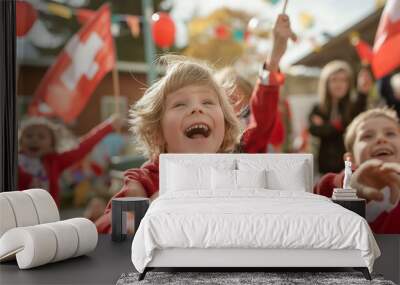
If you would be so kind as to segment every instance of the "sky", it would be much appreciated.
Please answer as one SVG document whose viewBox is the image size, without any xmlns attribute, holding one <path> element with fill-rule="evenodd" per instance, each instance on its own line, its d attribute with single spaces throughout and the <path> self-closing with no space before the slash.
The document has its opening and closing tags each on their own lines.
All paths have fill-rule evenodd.
<svg viewBox="0 0 400 285">
<path fill-rule="evenodd" d="M 295 32 L 301 37 L 310 38 L 315 38 L 320 45 L 327 41 L 326 37 L 322 36 L 322 32 L 326 32 L 333 36 L 337 35 L 375 11 L 378 0 L 289 0 L 286 13 L 291 17 L 292 27 Z M 178 20 L 187 20 L 194 16 L 205 16 L 209 14 L 214 10 L 225 6 L 247 12 L 255 17 L 267 19 L 273 21 L 282 10 L 284 0 L 277 1 L 275 0 L 276 4 L 271 4 L 272 0 L 171 0 L 166 0 L 172 7 L 171 15 Z M 282 65 L 287 66 L 301 58 L 310 52 L 313 48 L 312 42 L 305 40 L 295 44 L 290 44 L 287 52 L 285 56 L 282 60 Z M 304 30 L 299 22 L 299 14 L 304 12 L 313 16 L 315 24 L 311 29 Z"/>
</svg>

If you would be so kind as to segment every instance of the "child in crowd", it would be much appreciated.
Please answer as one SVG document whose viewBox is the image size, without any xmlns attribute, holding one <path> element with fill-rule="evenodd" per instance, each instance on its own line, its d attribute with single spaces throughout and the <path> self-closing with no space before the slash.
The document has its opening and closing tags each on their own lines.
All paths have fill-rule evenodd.
<svg viewBox="0 0 400 285">
<path fill-rule="evenodd" d="M 358 197 L 367 199 L 366 213 L 367 219 L 373 231 L 379 234 L 383 233 L 388 234 L 400 234 L 400 127 L 398 118 L 395 111 L 385 108 L 377 108 L 366 111 L 357 116 L 348 127 L 345 136 L 345 143 L 348 153 L 345 154 L 345 159 L 349 158 L 356 169 L 351 178 L 351 184 L 352 188 L 356 189 Z M 333 188 L 342 188 L 344 173 L 338 174 L 329 173 L 325 175 L 315 187 L 314 192 L 331 198 Z"/>
<path fill-rule="evenodd" d="M 318 89 L 319 99 L 319 103 L 314 106 L 309 116 L 309 132 L 314 136 L 319 138 L 320 142 L 317 151 L 318 169 L 320 174 L 324 174 L 330 172 L 340 172 L 343 166 L 342 158 L 345 151 L 343 140 L 343 133 L 347 126 L 355 116 L 366 109 L 367 99 L 368 94 L 373 85 L 373 80 L 361 80 L 369 74 L 363 71 L 358 81 L 358 93 L 356 98 L 352 98 L 352 71 L 350 65 L 343 61 L 335 60 L 324 66 L 321 73 Z"/>
<path fill-rule="evenodd" d="M 241 130 L 244 130 L 248 125 L 250 121 L 250 106 L 249 106 L 253 91 L 253 85 L 247 78 L 238 72 L 238 70 L 233 67 L 225 67 L 217 72 L 216 75 L 217 82 L 221 85 L 228 95 L 230 101 L 234 108 L 234 110 L 241 124 Z M 283 143 L 285 139 L 285 128 L 283 120 L 288 118 L 282 118 L 286 112 L 288 105 L 287 101 L 282 98 L 281 97 L 278 103 L 277 115 L 275 119 L 275 125 L 269 140 L 270 145 L 274 149 L 279 148 Z M 269 91 L 266 89 L 256 87 L 254 90 L 261 93 Z M 268 94 L 256 94 L 255 97 L 258 96 L 262 97 Z M 263 152 L 269 152 L 266 145 Z M 256 84 L 263 84 L 260 81 Z M 281 80 L 283 81 L 283 75 Z"/>
<path fill-rule="evenodd" d="M 215 76 L 218 83 L 225 90 L 228 95 L 229 101 L 233 105 L 234 111 L 236 115 L 240 121 L 242 130 L 245 129 L 249 123 L 250 115 L 250 107 L 249 105 L 251 97 L 253 91 L 253 87 L 251 82 L 237 71 L 234 67 L 226 67 L 216 72 Z"/>
<path fill-rule="evenodd" d="M 385 100 L 383 99 L 379 93 L 378 86 L 377 82 L 374 77 L 370 65 L 365 63 L 362 63 L 358 73 L 357 84 L 357 86 L 370 86 L 372 87 L 368 90 L 364 90 L 369 93 L 367 95 L 367 105 L 366 110 L 374 108 L 381 108 L 385 106 L 386 106 Z"/>
<path fill-rule="evenodd" d="M 257 152 L 263 152 L 273 128 L 279 94 L 279 86 L 277 80 L 278 64 L 286 49 L 288 37 L 293 36 L 288 16 L 280 15 L 277 20 L 274 30 L 274 47 L 270 57 L 265 64 L 265 71 L 269 76 L 265 80 L 265 84 L 257 84 L 256 89 L 266 89 L 266 92 L 254 91 L 255 96 L 251 100 L 251 114 L 249 126 L 241 137 L 238 145 L 240 132 L 239 123 L 224 91 L 216 81 L 212 70 L 206 64 L 180 57 L 168 57 L 166 74 L 148 89 L 140 100 L 136 103 L 131 111 L 133 131 L 145 154 L 149 157 L 150 161 L 139 169 L 131 169 L 126 171 L 124 179 L 124 188 L 113 197 L 138 196 L 156 198 L 159 190 L 159 179 L 158 156 L 162 153 L 210 153 L 240 151 L 252 153 Z M 107 233 L 111 231 L 111 203 L 109 202 L 105 213 L 96 223 L 99 232 Z"/>
<path fill-rule="evenodd" d="M 57 126 L 46 118 L 42 117 L 32 117 L 22 123 L 19 133 L 18 177 L 18 190 L 24 190 L 30 188 L 40 188 L 48 190 L 58 205 L 60 205 L 59 196 L 60 189 L 59 184 L 59 179 L 61 174 L 64 170 L 80 160 L 87 154 L 88 154 L 97 143 L 114 129 L 120 129 L 122 121 L 118 115 L 114 115 L 93 129 L 85 136 L 81 140 L 76 148 L 62 152 L 57 152 L 58 138 Z"/>
</svg>

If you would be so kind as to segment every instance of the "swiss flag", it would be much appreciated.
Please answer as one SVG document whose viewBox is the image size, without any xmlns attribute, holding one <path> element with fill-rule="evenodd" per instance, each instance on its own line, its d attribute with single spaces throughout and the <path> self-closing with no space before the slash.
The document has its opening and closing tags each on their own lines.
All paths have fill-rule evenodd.
<svg viewBox="0 0 400 285">
<path fill-rule="evenodd" d="M 372 62 L 372 69 L 376 78 L 380 78 L 388 74 L 400 65 L 400 0 L 388 0 L 383 11 L 378 28 L 373 49 L 374 55 Z"/>
<path fill-rule="evenodd" d="M 114 45 L 110 27 L 111 25 L 109 6 L 105 3 L 97 12 L 82 28 L 79 32 L 72 37 L 58 57 L 54 64 L 50 67 L 36 90 L 33 101 L 29 108 L 30 115 L 55 115 L 60 117 L 66 122 L 71 122 L 78 116 L 86 104 L 97 85 L 102 79 L 115 65 L 115 58 Z"/>
</svg>

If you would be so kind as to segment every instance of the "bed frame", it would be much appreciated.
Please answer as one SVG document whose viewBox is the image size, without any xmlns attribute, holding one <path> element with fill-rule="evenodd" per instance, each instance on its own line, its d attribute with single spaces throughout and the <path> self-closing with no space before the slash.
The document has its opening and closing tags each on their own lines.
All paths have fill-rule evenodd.
<svg viewBox="0 0 400 285">
<path fill-rule="evenodd" d="M 290 272 L 290 268 L 324 268 L 328 269 L 348 267 L 362 272 L 367 281 L 372 279 L 359 250 L 340 250 L 318 249 L 269 249 L 211 248 L 207 249 L 185 248 L 155 249 L 153 259 L 139 276 L 139 280 L 143 280 L 147 272 L 155 269 L 168 268 L 209 268 L 213 269 L 222 268 L 228 268 L 237 271 L 244 271 L 256 268 L 258 269 L 285 268 Z M 183 159 L 203 163 L 206 161 L 211 165 L 215 159 L 223 155 L 209 154 L 200 155 L 196 154 L 163 154 L 160 158 L 160 195 L 166 190 L 162 188 L 167 179 L 166 174 L 167 160 L 179 160 Z M 313 176 L 313 158 L 311 154 L 254 154 L 254 158 L 261 157 L 272 161 L 281 160 L 303 160 L 307 163 L 303 173 L 307 178 L 308 184 L 306 188 L 307 192 L 312 192 Z M 235 158 L 248 157 L 250 154 L 223 154 L 224 158 Z"/>
<path fill-rule="evenodd" d="M 372 279 L 359 250 L 331 250 L 309 249 L 239 249 L 235 248 L 229 249 L 194 249 L 170 248 L 172 249 L 156 250 L 154 253 L 153 259 L 139 276 L 139 280 L 143 280 L 147 272 L 157 268 L 231 268 L 237 271 L 246 271 L 246 269 L 263 268 L 327 268 L 349 267 L 362 272 L 367 281 Z"/>
</svg>

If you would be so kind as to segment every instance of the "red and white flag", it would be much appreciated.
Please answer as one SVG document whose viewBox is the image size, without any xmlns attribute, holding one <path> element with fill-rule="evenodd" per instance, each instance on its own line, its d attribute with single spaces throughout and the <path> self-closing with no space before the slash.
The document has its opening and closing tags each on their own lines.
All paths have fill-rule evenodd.
<svg viewBox="0 0 400 285">
<path fill-rule="evenodd" d="M 66 45 L 64 49 L 60 54 L 54 64 L 50 67 L 36 90 L 33 101 L 29 108 L 30 115 L 55 115 L 60 117 L 66 122 L 71 122 L 77 117 L 85 106 L 97 85 L 102 79 L 115 65 L 115 56 L 113 39 L 111 33 L 111 23 L 109 6 L 105 4 L 97 11 L 96 15 L 87 22 L 78 33 L 73 36 Z"/>
<path fill-rule="evenodd" d="M 376 78 L 380 78 L 388 74 L 400 65 L 400 0 L 388 0 L 383 11 L 376 35 L 373 49 L 374 55 L 372 63 L 372 69 Z"/>
</svg>

